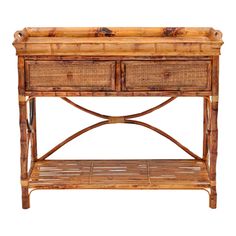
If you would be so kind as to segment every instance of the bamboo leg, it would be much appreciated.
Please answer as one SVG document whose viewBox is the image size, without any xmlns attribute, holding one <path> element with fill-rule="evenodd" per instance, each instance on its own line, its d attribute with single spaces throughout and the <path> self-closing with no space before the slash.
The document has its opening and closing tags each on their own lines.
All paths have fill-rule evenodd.
<svg viewBox="0 0 236 236">
<path fill-rule="evenodd" d="M 24 96 L 20 95 L 19 96 L 19 103 L 20 123 L 20 144 L 21 152 L 20 156 L 21 170 L 21 176 L 22 196 L 22 209 L 26 209 L 30 207 L 29 199 L 28 184 L 28 170 L 27 172 L 28 166 L 28 141 L 27 122 L 27 113 L 26 100 Z"/>
<path fill-rule="evenodd" d="M 20 157 L 21 173 L 21 177 L 22 199 L 22 209 L 26 209 L 30 207 L 29 197 L 28 180 L 28 146 L 29 140 L 27 122 L 27 109 L 26 98 L 24 95 L 25 88 L 24 71 L 24 57 L 20 56 L 18 58 L 18 81 L 19 103 L 19 113 L 20 135 Z"/>
<path fill-rule="evenodd" d="M 22 207 L 23 209 L 27 209 L 30 208 L 30 200 L 28 187 L 22 187 Z"/>
<path fill-rule="evenodd" d="M 36 98 L 32 98 L 31 100 L 30 98 L 30 122 L 32 130 L 31 137 L 31 157 L 33 162 L 35 162 L 37 159 L 37 143 L 36 126 Z"/>
<path fill-rule="evenodd" d="M 208 103 L 207 98 L 204 97 L 203 100 L 203 160 L 205 160 L 206 162 L 208 150 L 208 121 L 209 123 L 208 118 Z"/>
<path fill-rule="evenodd" d="M 218 133 L 217 122 L 218 106 L 218 102 L 214 101 L 212 101 L 211 110 L 211 121 L 210 140 L 210 177 L 211 183 L 210 202 L 210 207 L 212 208 L 216 208 L 217 202 L 216 180 L 216 169 L 217 153 L 217 149 Z"/>
<path fill-rule="evenodd" d="M 212 66 L 213 64 L 212 83 L 212 95 L 210 109 L 210 148 L 209 146 L 210 152 L 210 169 L 209 173 L 211 183 L 210 202 L 210 207 L 212 208 L 216 208 L 217 204 L 217 200 L 216 179 L 216 166 L 217 156 L 218 136 L 218 128 L 217 124 L 218 108 L 218 86 L 219 80 L 218 76 L 219 72 L 219 58 L 217 57 L 213 57 Z"/>
<path fill-rule="evenodd" d="M 217 205 L 217 196 L 216 187 L 211 187 L 210 198 L 210 203 L 209 204 L 210 208 L 215 209 L 216 209 Z"/>
</svg>

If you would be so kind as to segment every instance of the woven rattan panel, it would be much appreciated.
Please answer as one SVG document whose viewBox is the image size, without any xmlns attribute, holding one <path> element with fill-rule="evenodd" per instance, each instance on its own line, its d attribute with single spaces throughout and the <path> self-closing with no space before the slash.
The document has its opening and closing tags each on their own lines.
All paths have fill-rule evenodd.
<svg viewBox="0 0 236 236">
<path fill-rule="evenodd" d="M 73 86 L 80 90 L 86 90 L 84 89 L 95 90 L 113 90 L 115 82 L 115 61 L 107 62 L 77 61 L 40 61 L 36 62 L 30 61 L 27 64 L 27 88 L 33 90 L 47 87 L 52 89 L 56 89 L 66 87 L 73 90 Z"/>
<path fill-rule="evenodd" d="M 125 78 L 124 89 L 129 90 L 141 90 L 145 89 L 150 90 L 162 89 L 181 90 L 210 90 L 210 62 L 206 61 L 180 61 L 176 62 L 166 61 L 159 61 L 155 62 L 153 61 L 145 62 L 147 61 L 136 62 L 124 62 L 124 72 Z"/>
</svg>

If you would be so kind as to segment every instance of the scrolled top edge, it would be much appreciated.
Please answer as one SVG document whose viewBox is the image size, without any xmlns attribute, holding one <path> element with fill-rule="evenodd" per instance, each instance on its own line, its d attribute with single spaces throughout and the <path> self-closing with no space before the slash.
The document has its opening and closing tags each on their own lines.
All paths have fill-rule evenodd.
<svg viewBox="0 0 236 236">
<path fill-rule="evenodd" d="M 210 31 L 210 34 L 209 35 L 210 39 L 215 40 L 222 40 L 222 36 L 223 36 L 222 32 L 220 30 L 216 30 L 212 28 Z"/>
<path fill-rule="evenodd" d="M 24 30 L 19 30 L 14 33 L 14 40 L 13 44 L 16 43 L 24 41 L 26 38 L 27 40 L 28 34 L 26 28 L 22 29 Z"/>
</svg>

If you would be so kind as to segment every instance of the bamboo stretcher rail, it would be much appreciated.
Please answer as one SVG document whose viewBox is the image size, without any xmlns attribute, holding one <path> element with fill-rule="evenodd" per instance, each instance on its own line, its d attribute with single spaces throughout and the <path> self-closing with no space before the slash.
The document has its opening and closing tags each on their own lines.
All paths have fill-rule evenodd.
<svg viewBox="0 0 236 236">
<path fill-rule="evenodd" d="M 134 124 L 138 125 L 143 126 L 156 132 L 168 139 L 179 147 L 184 151 L 197 160 L 201 160 L 203 159 L 191 151 L 186 147 L 179 142 L 171 136 L 166 133 L 160 129 L 159 129 L 144 122 L 139 121 L 135 120 L 126 120 L 125 122 L 130 124 Z"/>
<path fill-rule="evenodd" d="M 67 143 L 71 141 L 77 137 L 90 130 L 109 123 L 107 122 L 109 121 L 101 121 L 101 122 L 94 124 L 83 129 L 75 133 L 61 142 L 45 154 L 37 160 L 41 161 L 44 160 L 53 153 L 63 146 Z"/>
<path fill-rule="evenodd" d="M 110 116 L 101 114 L 88 109 L 81 106 L 75 103 L 69 99 L 64 97 L 62 97 L 62 99 L 71 105 L 81 110 L 90 114 L 101 118 L 106 119 L 106 121 L 103 121 L 90 126 L 83 129 L 75 133 L 61 142 L 46 153 L 41 157 L 37 160 L 43 161 L 41 160 L 44 160 L 63 146 L 67 143 L 71 141 L 84 133 L 90 130 L 101 126 L 107 124 L 117 123 L 121 123 L 134 124 L 142 126 L 152 130 L 158 133 L 168 139 L 179 147 L 184 151 L 197 160 L 203 160 L 199 156 L 191 151 L 186 147 L 178 141 L 160 129 L 157 128 L 146 123 L 134 120 L 130 120 L 131 118 L 135 118 L 146 115 L 156 110 L 161 108 L 176 99 L 176 97 L 172 97 L 168 99 L 160 104 L 154 107 L 139 113 L 134 114 L 130 115 L 120 116 Z"/>
<path fill-rule="evenodd" d="M 109 116 L 108 115 L 104 115 L 93 111 L 83 107 L 75 103 L 69 99 L 65 97 L 60 98 L 65 101 L 71 105 L 83 111 L 88 113 L 89 114 L 105 119 L 109 119 Z"/>
<path fill-rule="evenodd" d="M 128 119 L 135 118 L 146 115 L 158 109 L 159 109 L 164 106 L 176 99 L 176 97 L 172 97 L 167 100 L 156 106 L 142 112 L 130 115 L 126 115 L 122 117 L 124 117 L 124 119 Z M 104 119 L 108 119 L 113 116 L 104 115 L 93 111 L 85 108 L 75 103 L 69 99 L 65 97 L 60 98 L 65 101 L 75 107 L 81 110 L 90 114 Z"/>
</svg>

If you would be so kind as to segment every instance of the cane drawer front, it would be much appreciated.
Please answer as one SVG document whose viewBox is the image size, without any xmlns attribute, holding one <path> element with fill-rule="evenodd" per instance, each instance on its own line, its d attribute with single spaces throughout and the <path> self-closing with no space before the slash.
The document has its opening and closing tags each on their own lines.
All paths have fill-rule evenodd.
<svg viewBox="0 0 236 236">
<path fill-rule="evenodd" d="M 101 91 L 110 91 L 115 90 L 115 61 L 26 61 L 26 90 L 34 90 L 47 91 L 64 90 Z"/>
<path fill-rule="evenodd" d="M 127 91 L 144 90 L 180 90 L 182 91 L 187 90 L 191 91 L 211 90 L 211 61 L 124 61 L 122 64 L 122 89 Z"/>
</svg>

